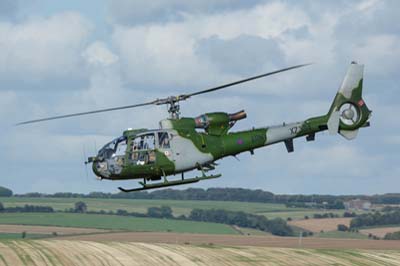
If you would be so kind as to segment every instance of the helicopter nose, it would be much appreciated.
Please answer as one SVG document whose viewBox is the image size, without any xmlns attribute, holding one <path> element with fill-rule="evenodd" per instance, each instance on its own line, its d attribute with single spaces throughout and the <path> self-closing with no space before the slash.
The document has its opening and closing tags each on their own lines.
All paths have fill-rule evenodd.
<svg viewBox="0 0 400 266">
<path fill-rule="evenodd" d="M 101 179 L 108 178 L 110 175 L 109 170 L 108 172 L 107 162 L 103 161 L 99 161 L 95 160 L 93 162 L 92 168 L 95 175 Z"/>
</svg>

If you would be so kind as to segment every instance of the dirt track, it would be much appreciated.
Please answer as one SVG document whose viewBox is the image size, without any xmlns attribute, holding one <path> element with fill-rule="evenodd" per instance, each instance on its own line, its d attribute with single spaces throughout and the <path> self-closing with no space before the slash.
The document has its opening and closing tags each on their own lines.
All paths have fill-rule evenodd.
<svg viewBox="0 0 400 266">
<path fill-rule="evenodd" d="M 295 248 L 299 247 L 308 248 L 333 248 L 389 250 L 387 249 L 400 250 L 400 241 L 369 240 L 337 239 L 307 238 L 303 238 L 300 243 L 299 238 L 291 237 L 257 236 L 220 235 L 190 234 L 137 232 L 123 232 L 119 233 L 109 233 L 88 235 L 59 237 L 58 239 L 78 240 L 97 241 L 139 242 L 150 243 L 195 244 L 214 244 L 232 246 L 248 246 L 271 247 L 276 247 Z"/>
<path fill-rule="evenodd" d="M 278 265 L 282 266 L 291 265 L 301 266 L 308 265 L 337 265 L 346 266 L 357 265 L 386 266 L 400 265 L 400 251 L 333 250 L 295 249 L 256 247 L 199 246 L 185 245 L 118 242 L 97 242 L 54 240 L 39 240 L 34 241 L 16 241 L 0 242 L 0 266 L 6 266 L 33 265 L 37 266 L 64 265 L 68 266 L 73 265 L 114 266 L 155 265 L 159 266 L 170 265 L 205 265 L 209 266 L 218 265 L 268 265 L 273 266 Z"/>
</svg>

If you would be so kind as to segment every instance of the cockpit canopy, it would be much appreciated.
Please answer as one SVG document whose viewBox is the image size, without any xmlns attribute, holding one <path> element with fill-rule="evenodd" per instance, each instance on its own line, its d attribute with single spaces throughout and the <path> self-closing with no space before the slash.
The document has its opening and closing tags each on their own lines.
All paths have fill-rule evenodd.
<svg viewBox="0 0 400 266">
<path fill-rule="evenodd" d="M 162 149 L 170 149 L 170 134 L 166 131 L 155 131 L 143 133 L 135 136 L 123 136 L 119 137 L 108 143 L 99 151 L 98 155 L 99 159 L 110 159 L 116 157 L 124 157 L 127 151 L 131 154 L 140 151 L 152 151 L 157 148 Z M 127 147 L 129 142 L 129 148 Z"/>
<path fill-rule="evenodd" d="M 124 155 L 126 150 L 127 144 L 127 139 L 125 136 L 121 136 L 108 143 L 99 151 L 98 156 L 102 158 L 103 159 L 108 159 L 114 156 L 119 155 Z"/>
</svg>

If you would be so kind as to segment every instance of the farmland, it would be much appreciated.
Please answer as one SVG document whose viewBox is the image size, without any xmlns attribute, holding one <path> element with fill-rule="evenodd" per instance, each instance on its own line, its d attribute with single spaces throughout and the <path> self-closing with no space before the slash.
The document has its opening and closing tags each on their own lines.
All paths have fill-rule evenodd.
<svg viewBox="0 0 400 266">
<path fill-rule="evenodd" d="M 351 219 L 352 218 L 332 218 L 328 219 L 312 219 L 302 220 L 292 221 L 288 224 L 293 225 L 315 233 L 317 233 L 323 231 L 325 232 L 338 230 L 337 229 L 337 225 L 339 224 L 343 224 L 347 226 L 349 226 Z"/>
<path fill-rule="evenodd" d="M 35 265 L 39 266 L 50 265 L 131 265 L 241 265 L 300 265 L 373 265 L 400 265 L 400 252 L 387 250 L 381 251 L 322 249 L 303 249 L 260 247 L 236 247 L 212 245 L 193 245 L 159 244 L 123 242 L 107 242 L 52 240 L 33 240 L 29 241 L 14 241 L 0 242 L 0 266 L 17 265 Z"/>
<path fill-rule="evenodd" d="M 86 203 L 89 211 L 98 211 L 102 210 L 109 211 L 114 211 L 121 209 L 131 212 L 145 213 L 149 207 L 158 207 L 164 205 L 172 207 L 174 216 L 184 215 L 188 215 L 192 209 L 222 209 L 232 211 L 241 211 L 256 214 L 263 215 L 269 218 L 274 218 L 279 217 L 285 219 L 289 217 L 293 219 L 301 219 L 305 216 L 311 217 L 316 213 L 331 212 L 339 215 L 343 215 L 344 210 L 326 210 L 295 208 L 287 208 L 284 204 L 266 203 L 240 202 L 221 201 L 177 200 L 149 200 L 127 199 L 105 199 L 83 198 L 24 198 L 13 197 L 9 198 L 0 198 L 0 202 L 6 207 L 24 206 L 26 204 L 46 206 L 50 206 L 57 210 L 62 210 L 73 208 L 75 202 L 82 201 Z"/>
<path fill-rule="evenodd" d="M 237 234 L 238 232 L 227 225 L 222 224 L 186 221 L 167 219 L 146 218 L 117 216 L 113 215 L 82 214 L 66 213 L 5 213 L 0 215 L 0 224 L 38 225 L 44 225 L 70 227 L 106 229 L 137 231 L 167 231 L 185 233 L 189 232 L 194 233 L 225 234 Z"/>
<path fill-rule="evenodd" d="M 378 237 L 383 238 L 387 233 L 391 233 L 395 232 L 400 231 L 400 226 L 396 225 L 398 226 L 394 226 L 390 227 L 389 226 L 385 227 L 384 226 L 380 227 L 373 227 L 361 229 L 360 232 L 361 233 L 365 235 L 367 235 L 371 234 Z"/>
</svg>

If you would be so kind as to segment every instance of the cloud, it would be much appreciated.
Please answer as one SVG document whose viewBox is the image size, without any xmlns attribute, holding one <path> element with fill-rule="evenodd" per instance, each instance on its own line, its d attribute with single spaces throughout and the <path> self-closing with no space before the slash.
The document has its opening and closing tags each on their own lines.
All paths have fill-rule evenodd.
<svg viewBox="0 0 400 266">
<path fill-rule="evenodd" d="M 86 60 L 89 65 L 98 66 L 108 66 L 115 63 L 119 60 L 118 56 L 111 52 L 106 46 L 103 42 L 96 41 L 87 47 L 85 51 L 83 52 L 83 56 Z"/>
<path fill-rule="evenodd" d="M 280 34 L 290 29 L 300 28 L 309 23 L 304 13 L 281 3 L 274 3 L 256 6 L 246 11 L 236 10 L 228 13 L 206 14 L 186 14 L 184 20 L 176 22 L 169 22 L 162 24 L 150 24 L 131 26 L 116 26 L 112 37 L 114 46 L 120 57 L 124 79 L 128 81 L 134 86 L 146 86 L 160 91 L 164 88 L 205 88 L 211 83 L 217 84 L 240 78 L 254 70 L 266 71 L 277 65 L 282 66 L 284 58 L 281 48 Z M 287 61 L 293 61 L 289 57 Z M 238 65 L 239 62 L 246 65 Z"/>
<path fill-rule="evenodd" d="M 25 81 L 40 81 L 49 78 L 53 79 L 58 78 L 74 77 L 81 76 L 80 70 L 82 65 L 81 50 L 84 46 L 92 27 L 90 22 L 77 13 L 67 12 L 51 16 L 48 18 L 38 18 L 25 20 L 19 23 L 0 22 L 0 37 L 1 41 L 0 46 L 2 53 L 0 53 L 0 79 L 4 81 L 19 80 L 22 75 Z"/>
<path fill-rule="evenodd" d="M 205 58 L 217 66 L 219 71 L 230 73 L 236 75 L 253 75 L 267 68 L 271 68 L 271 66 L 279 66 L 284 65 L 284 55 L 276 40 L 248 35 L 240 35 L 232 39 L 224 40 L 215 35 L 208 38 L 200 39 L 196 44 L 194 52 L 199 58 Z"/>
<path fill-rule="evenodd" d="M 110 17 L 113 22 L 125 25 L 132 25 L 150 23 L 162 23 L 174 21 L 180 21 L 184 20 L 185 14 L 209 14 L 249 8 L 263 2 L 260 0 L 249 0 L 245 1 L 235 0 L 222 0 L 218 1 L 206 0 L 201 1 L 191 0 L 182 1 L 178 0 L 162 1 L 164 0 L 155 0 L 145 3 L 135 0 L 119 0 L 115 1 L 109 1 L 109 9 Z"/>
</svg>

